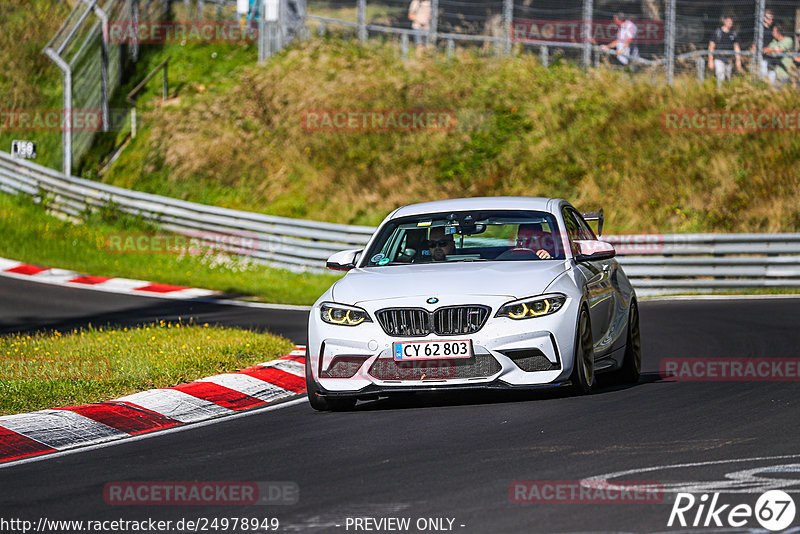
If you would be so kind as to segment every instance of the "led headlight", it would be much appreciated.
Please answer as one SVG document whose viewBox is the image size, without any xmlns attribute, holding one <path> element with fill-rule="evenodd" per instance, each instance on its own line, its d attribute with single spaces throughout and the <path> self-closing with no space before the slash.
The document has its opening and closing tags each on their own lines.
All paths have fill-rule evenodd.
<svg viewBox="0 0 800 534">
<path fill-rule="evenodd" d="M 365 322 L 372 322 L 366 311 L 360 308 L 335 303 L 325 302 L 320 307 L 320 315 L 322 320 L 327 323 L 331 324 L 347 326 L 355 326 Z"/>
<path fill-rule="evenodd" d="M 501 307 L 495 316 L 500 317 L 508 317 L 516 320 L 549 315 L 558 311 L 564 304 L 566 300 L 566 296 L 562 295 L 552 295 L 548 296 L 532 297 L 508 303 Z"/>
</svg>

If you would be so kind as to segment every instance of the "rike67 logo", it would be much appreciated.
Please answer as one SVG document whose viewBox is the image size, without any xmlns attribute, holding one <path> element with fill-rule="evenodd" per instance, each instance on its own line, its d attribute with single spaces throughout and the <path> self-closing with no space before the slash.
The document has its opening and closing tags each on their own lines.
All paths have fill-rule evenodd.
<svg viewBox="0 0 800 534">
<path fill-rule="evenodd" d="M 730 527 L 739 528 L 747 526 L 754 526 L 754 520 L 763 528 L 773 532 L 782 531 L 791 525 L 795 518 L 796 508 L 793 498 L 786 492 L 779 490 L 770 490 L 760 495 L 753 508 L 748 504 L 720 504 L 720 493 L 702 494 L 699 498 L 691 493 L 678 493 L 670 514 L 667 526 L 696 527 Z"/>
</svg>

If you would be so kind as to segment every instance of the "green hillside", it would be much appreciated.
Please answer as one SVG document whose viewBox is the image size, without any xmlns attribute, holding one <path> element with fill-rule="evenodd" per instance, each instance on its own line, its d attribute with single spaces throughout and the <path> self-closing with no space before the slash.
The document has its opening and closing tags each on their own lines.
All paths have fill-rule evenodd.
<svg viewBox="0 0 800 534">
<path fill-rule="evenodd" d="M 372 44 L 366 47 L 338 39 L 313 39 L 283 52 L 263 67 L 236 53 L 232 62 L 217 58 L 217 69 L 203 78 L 177 79 L 182 88 L 172 101 L 148 100 L 141 105 L 143 131 L 127 148 L 104 180 L 122 186 L 229 207 L 288 216 L 349 223 L 376 224 L 394 207 L 412 202 L 451 197 L 485 195 L 535 195 L 565 197 L 584 209 L 605 207 L 610 231 L 800 231 L 800 142 L 795 132 L 701 133 L 665 129 L 662 114 L 672 110 L 797 110 L 800 98 L 796 92 L 754 85 L 742 77 L 718 90 L 711 81 L 701 85 L 691 79 L 679 80 L 674 89 L 653 83 L 647 75 L 635 78 L 612 69 L 585 73 L 565 62 L 544 69 L 530 53 L 501 58 L 464 53 L 449 61 L 440 56 L 402 61 L 395 47 Z M 444 111 L 456 118 L 455 128 L 389 132 L 372 130 L 319 131 L 308 127 L 306 114 L 320 110 L 381 111 L 412 109 Z M 201 53 L 187 48 L 186 55 Z"/>
</svg>

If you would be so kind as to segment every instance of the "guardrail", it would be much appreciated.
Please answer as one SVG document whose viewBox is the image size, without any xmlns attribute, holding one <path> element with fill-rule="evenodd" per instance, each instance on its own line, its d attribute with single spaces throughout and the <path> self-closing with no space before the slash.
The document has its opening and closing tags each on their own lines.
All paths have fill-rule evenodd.
<svg viewBox="0 0 800 534">
<path fill-rule="evenodd" d="M 211 232 L 255 240 L 254 250 L 247 249 L 247 257 L 278 267 L 323 271 L 326 259 L 336 251 L 365 245 L 375 229 L 370 227 L 335 224 L 280 217 L 216 207 L 145 193 L 133 191 L 75 177 L 68 177 L 58 172 L 30 162 L 13 158 L 8 153 L 0 152 L 0 191 L 33 195 L 47 195 L 49 208 L 64 215 L 80 218 L 87 210 L 111 205 L 122 212 L 143 217 L 156 223 L 166 230 L 192 235 L 197 232 Z"/>
<path fill-rule="evenodd" d="M 189 235 L 200 231 L 253 239 L 255 246 L 245 251 L 248 258 L 278 267 L 299 270 L 324 271 L 325 260 L 336 251 L 364 246 L 375 229 L 371 227 L 336 224 L 280 217 L 216 207 L 125 189 L 62 174 L 34 163 L 13 158 L 8 153 L 0 152 L 0 191 L 47 197 L 49 209 L 79 219 L 87 210 L 112 205 L 118 210 L 153 221 L 166 230 Z M 602 237 L 617 247 L 619 260 L 640 294 L 687 292 L 706 292 L 722 289 L 777 287 L 800 287 L 800 233 L 761 234 L 666 234 L 612 235 Z"/>
</svg>

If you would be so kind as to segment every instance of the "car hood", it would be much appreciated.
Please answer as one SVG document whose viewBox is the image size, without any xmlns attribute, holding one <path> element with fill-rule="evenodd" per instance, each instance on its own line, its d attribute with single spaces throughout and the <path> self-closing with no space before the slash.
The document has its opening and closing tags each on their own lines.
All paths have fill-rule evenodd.
<svg viewBox="0 0 800 534">
<path fill-rule="evenodd" d="M 332 291 L 334 301 L 346 304 L 358 304 L 362 302 L 419 296 L 431 297 L 445 295 L 502 295 L 512 299 L 541 294 L 553 280 L 567 269 L 568 261 L 550 261 L 465 262 L 390 266 L 353 269 L 343 278 L 334 284 Z"/>
</svg>

